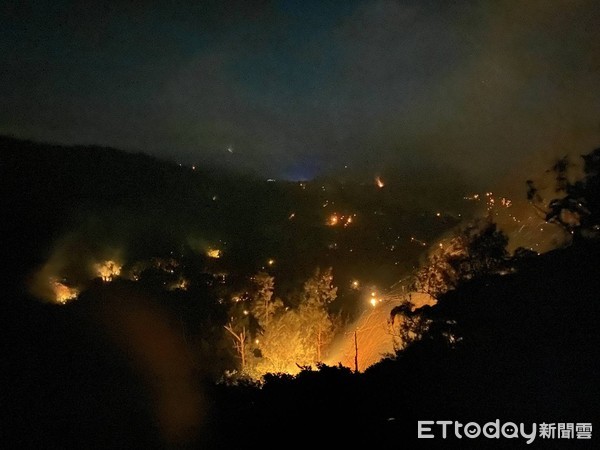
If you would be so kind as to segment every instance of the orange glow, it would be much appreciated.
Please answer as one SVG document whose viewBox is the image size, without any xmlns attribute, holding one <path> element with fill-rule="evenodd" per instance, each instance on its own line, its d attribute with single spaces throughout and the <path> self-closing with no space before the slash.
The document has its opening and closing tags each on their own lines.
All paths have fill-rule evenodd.
<svg viewBox="0 0 600 450">
<path fill-rule="evenodd" d="M 183 278 L 179 278 L 177 281 L 169 285 L 168 289 L 172 291 L 176 290 L 180 290 L 187 291 L 189 285 L 189 281 L 187 279 Z"/>
<path fill-rule="evenodd" d="M 328 218 L 326 224 L 329 226 L 336 226 L 341 225 L 345 228 L 352 224 L 357 214 L 339 215 L 336 213 L 332 213 Z"/>
<path fill-rule="evenodd" d="M 376 186 L 379 188 L 383 188 L 385 185 L 384 183 L 378 175 L 375 179 Z"/>
<path fill-rule="evenodd" d="M 65 304 L 70 301 L 76 299 L 79 293 L 77 289 L 69 287 L 55 279 L 51 279 L 51 287 L 55 296 L 55 302 L 61 304 Z"/>
<path fill-rule="evenodd" d="M 211 249 L 213 248 L 209 249 L 208 249 L 206 254 L 207 254 L 208 257 L 211 258 L 217 259 L 221 257 L 221 250 L 217 249 Z"/>
<path fill-rule="evenodd" d="M 385 302 L 386 307 L 382 307 L 378 304 L 373 305 L 369 298 L 369 305 L 355 322 L 348 325 L 345 333 L 340 333 L 337 339 L 330 346 L 328 350 L 328 357 L 324 359 L 326 364 L 335 365 L 340 364 L 351 369 L 355 369 L 355 356 L 358 361 L 358 369 L 361 373 L 370 366 L 381 360 L 385 354 L 390 354 L 395 352 L 397 338 L 390 333 L 390 311 L 395 307 L 405 302 L 405 295 L 390 294 L 376 299 L 382 306 Z M 412 292 L 410 296 L 412 305 L 412 311 L 425 305 L 433 305 L 437 302 L 427 294 Z"/>
<path fill-rule="evenodd" d="M 118 295 L 112 294 L 104 299 L 103 306 L 98 311 L 98 316 L 107 335 L 118 349 L 130 359 L 133 375 L 143 383 L 148 395 L 148 412 L 153 415 L 157 428 L 163 437 L 166 448 L 186 448 L 188 443 L 194 441 L 205 417 L 206 407 L 204 393 L 195 381 L 195 368 L 190 347 L 181 332 L 173 324 L 165 312 L 136 294 L 126 296 L 126 301 Z"/>
<path fill-rule="evenodd" d="M 107 260 L 103 262 L 95 264 L 95 269 L 98 276 L 105 282 L 109 282 L 121 274 L 122 265 L 112 260 Z"/>
</svg>

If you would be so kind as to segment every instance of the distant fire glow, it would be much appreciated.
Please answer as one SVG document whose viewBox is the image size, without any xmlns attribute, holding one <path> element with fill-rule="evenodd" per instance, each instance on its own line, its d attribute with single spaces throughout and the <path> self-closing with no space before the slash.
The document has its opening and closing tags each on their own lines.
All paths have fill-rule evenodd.
<svg viewBox="0 0 600 450">
<path fill-rule="evenodd" d="M 213 248 L 209 249 L 208 248 L 206 255 L 210 258 L 217 259 L 221 257 L 221 250 L 217 249 L 211 249 Z"/>
<path fill-rule="evenodd" d="M 340 215 L 337 213 L 332 213 L 328 218 L 326 224 L 331 227 L 334 227 L 340 225 L 346 228 L 353 223 L 356 214 Z"/>
<path fill-rule="evenodd" d="M 112 260 L 108 260 L 103 262 L 95 264 L 94 267 L 97 275 L 105 282 L 109 282 L 120 275 L 122 267 L 122 265 Z"/>
<path fill-rule="evenodd" d="M 70 301 L 76 299 L 79 293 L 77 289 L 68 286 L 64 284 L 56 279 L 52 278 L 50 281 L 51 283 L 51 287 L 54 293 L 56 303 L 65 304 Z"/>
<path fill-rule="evenodd" d="M 463 197 L 465 200 L 470 201 L 479 202 L 483 198 L 485 198 L 487 212 L 491 211 L 495 206 L 499 204 L 502 208 L 508 208 L 512 206 L 513 202 L 508 198 L 502 197 L 497 201 L 494 196 L 493 192 L 486 192 L 483 197 L 479 194 L 473 194 Z"/>
<path fill-rule="evenodd" d="M 381 178 L 378 175 L 375 179 L 375 183 L 378 188 L 383 188 L 385 185 Z"/>
<path fill-rule="evenodd" d="M 178 290 L 187 291 L 189 284 L 189 280 L 188 280 L 184 278 L 179 278 L 178 280 L 170 285 L 169 285 L 168 289 L 172 291 L 174 290 Z"/>
</svg>

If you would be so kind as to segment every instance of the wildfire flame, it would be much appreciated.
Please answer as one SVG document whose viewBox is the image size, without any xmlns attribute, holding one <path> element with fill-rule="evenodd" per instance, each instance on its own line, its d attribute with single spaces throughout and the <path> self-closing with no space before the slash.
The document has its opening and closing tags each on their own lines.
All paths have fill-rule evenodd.
<svg viewBox="0 0 600 450">
<path fill-rule="evenodd" d="M 112 260 L 108 260 L 94 265 L 97 274 L 104 282 L 108 282 L 112 281 L 115 277 L 119 276 L 121 272 L 122 266 L 121 264 Z"/>
<path fill-rule="evenodd" d="M 212 258 L 217 259 L 221 257 L 221 250 L 217 249 L 211 249 L 213 248 L 209 249 L 208 249 L 207 253 L 206 253 L 209 258 Z"/>
<path fill-rule="evenodd" d="M 52 290 L 55 296 L 55 302 L 61 304 L 65 304 L 70 301 L 76 299 L 79 293 L 79 291 L 75 288 L 70 287 L 64 284 L 56 279 L 52 278 L 50 281 Z"/>
</svg>

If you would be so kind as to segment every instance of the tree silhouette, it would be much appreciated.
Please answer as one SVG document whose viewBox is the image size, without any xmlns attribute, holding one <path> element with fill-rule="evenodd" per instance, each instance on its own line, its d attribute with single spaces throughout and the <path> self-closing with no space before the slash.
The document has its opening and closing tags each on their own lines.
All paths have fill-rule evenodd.
<svg viewBox="0 0 600 450">
<path fill-rule="evenodd" d="M 247 369 L 247 356 L 248 346 L 247 348 L 248 331 L 246 325 L 239 323 L 234 322 L 233 317 L 228 324 L 223 327 L 229 332 L 232 337 L 235 350 L 240 360 L 240 364 L 241 372 L 244 373 Z"/>
<path fill-rule="evenodd" d="M 413 287 L 416 291 L 426 293 L 436 298 L 448 291 L 455 288 L 463 281 L 501 270 L 505 265 L 508 258 L 508 253 L 506 249 L 508 239 L 504 233 L 498 229 L 496 224 L 488 219 L 475 221 L 458 230 L 453 237 L 433 248 L 426 262 L 416 272 Z"/>
<path fill-rule="evenodd" d="M 566 157 L 560 159 L 547 171 L 555 174 L 555 185 L 554 192 L 563 194 L 562 196 L 550 200 L 547 205 L 544 204 L 533 181 L 527 179 L 527 198 L 534 206 L 544 214 L 544 218 L 547 222 L 559 225 L 576 240 L 582 238 L 598 237 L 600 230 L 600 147 L 587 154 L 582 156 L 584 176 L 575 182 L 569 182 L 567 175 L 568 168 L 573 166 Z"/>
<path fill-rule="evenodd" d="M 398 352 L 406 348 L 412 343 L 421 339 L 426 331 L 429 322 L 419 311 L 415 311 L 412 304 L 407 301 L 395 307 L 391 310 L 388 322 L 388 330 L 392 337 L 394 351 Z"/>
</svg>

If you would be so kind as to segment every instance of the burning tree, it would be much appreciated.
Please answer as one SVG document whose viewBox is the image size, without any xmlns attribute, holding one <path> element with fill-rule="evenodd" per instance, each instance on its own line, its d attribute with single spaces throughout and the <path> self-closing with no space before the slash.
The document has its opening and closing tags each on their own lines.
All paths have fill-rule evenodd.
<svg viewBox="0 0 600 450">
<path fill-rule="evenodd" d="M 268 373 L 292 373 L 297 371 L 299 366 L 310 364 L 312 354 L 306 344 L 303 325 L 304 321 L 298 311 L 292 309 L 282 310 L 272 318 L 269 326 L 255 342 L 260 351 L 260 357 L 256 362 L 255 372 L 258 377 Z"/>
<path fill-rule="evenodd" d="M 122 264 L 113 260 L 107 260 L 102 262 L 94 264 L 94 268 L 98 276 L 105 282 L 111 281 L 116 277 L 120 275 L 122 267 Z"/>
<path fill-rule="evenodd" d="M 299 309 L 299 313 L 304 323 L 305 336 L 307 343 L 307 347 L 313 349 L 313 356 L 312 360 L 320 363 L 323 359 L 324 348 L 330 343 L 335 331 L 334 322 L 328 310 L 328 306 L 337 298 L 337 287 L 333 287 L 333 280 L 332 269 L 331 267 L 321 272 L 320 268 L 316 269 L 314 275 L 305 282 L 303 292 L 303 299 Z"/>
<path fill-rule="evenodd" d="M 241 296 L 236 296 L 230 310 L 230 322 L 224 327 L 231 337 L 239 360 L 242 374 L 258 379 L 267 373 L 296 372 L 301 367 L 321 362 L 324 358 L 325 350 L 332 340 L 336 327 L 336 319 L 329 313 L 328 306 L 337 298 L 337 288 L 333 286 L 332 268 L 322 271 L 318 267 L 314 273 L 304 284 L 298 308 L 286 307 L 280 298 L 273 299 L 275 279 L 263 271 L 252 277 L 253 289 Z"/>
</svg>

